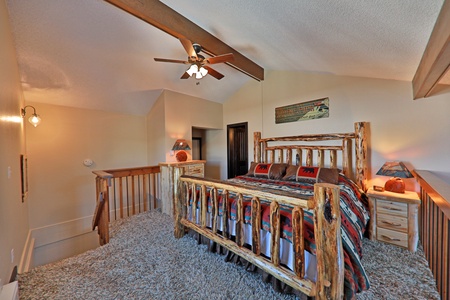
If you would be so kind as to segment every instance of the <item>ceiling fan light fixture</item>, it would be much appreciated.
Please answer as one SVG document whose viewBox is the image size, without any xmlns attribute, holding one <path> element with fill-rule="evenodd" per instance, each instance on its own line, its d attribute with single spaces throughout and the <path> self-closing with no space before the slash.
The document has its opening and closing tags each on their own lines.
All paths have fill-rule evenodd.
<svg viewBox="0 0 450 300">
<path fill-rule="evenodd" d="M 206 76 L 208 74 L 208 70 L 206 68 L 202 67 L 199 69 L 200 74 L 201 72 L 202 77 Z"/>
<path fill-rule="evenodd" d="M 188 70 L 186 72 L 190 75 L 188 76 L 192 76 L 193 74 L 198 72 L 199 70 L 198 71 L 198 66 L 196 64 L 192 64 Z"/>
<path fill-rule="evenodd" d="M 198 79 L 202 79 L 203 77 L 203 76 L 201 72 L 197 72 L 196 75 L 196 77 L 194 78 Z"/>
</svg>

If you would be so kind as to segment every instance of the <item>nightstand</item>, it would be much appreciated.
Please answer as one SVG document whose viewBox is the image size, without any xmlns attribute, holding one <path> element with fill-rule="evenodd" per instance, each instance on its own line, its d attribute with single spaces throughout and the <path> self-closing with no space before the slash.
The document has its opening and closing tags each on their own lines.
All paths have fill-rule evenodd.
<svg viewBox="0 0 450 300">
<path fill-rule="evenodd" d="M 204 166 L 206 162 L 205 160 L 191 160 L 193 161 L 177 162 L 169 162 L 159 163 L 161 170 L 161 196 L 162 212 L 169 215 L 174 216 L 174 201 L 175 190 L 178 186 L 178 182 L 181 175 L 186 175 L 198 177 L 204 177 Z"/>
<path fill-rule="evenodd" d="M 371 240 L 377 240 L 406 248 L 413 252 L 417 251 L 418 237 L 418 207 L 420 203 L 420 199 L 417 193 L 407 191 L 403 194 L 384 191 L 385 192 L 379 192 L 370 188 L 367 193 L 369 199 L 370 213 L 369 234 Z"/>
</svg>

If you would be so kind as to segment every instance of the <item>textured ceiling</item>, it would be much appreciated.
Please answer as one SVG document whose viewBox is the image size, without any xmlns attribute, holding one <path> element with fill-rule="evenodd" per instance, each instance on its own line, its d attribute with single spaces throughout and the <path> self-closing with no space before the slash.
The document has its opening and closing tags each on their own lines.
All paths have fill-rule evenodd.
<svg viewBox="0 0 450 300">
<path fill-rule="evenodd" d="M 135 114 L 146 114 L 164 88 L 218 102 L 223 102 L 249 80 L 254 80 L 223 64 L 213 67 L 226 76 L 220 81 L 207 75 L 198 85 L 194 79 L 179 80 L 187 66 L 154 62 L 153 57 L 186 59 L 186 55 L 179 41 L 146 23 L 101 0 L 7 0 L 26 100 L 67 106 L 116 111 Z M 164 3 L 240 52 L 267 70 L 303 71 L 411 81 L 419 63 L 444 0 L 376 0 L 366 1 L 344 0 L 287 0 L 283 1 L 263 0 L 194 0 L 190 1 L 174 0 L 163 0 Z"/>
</svg>

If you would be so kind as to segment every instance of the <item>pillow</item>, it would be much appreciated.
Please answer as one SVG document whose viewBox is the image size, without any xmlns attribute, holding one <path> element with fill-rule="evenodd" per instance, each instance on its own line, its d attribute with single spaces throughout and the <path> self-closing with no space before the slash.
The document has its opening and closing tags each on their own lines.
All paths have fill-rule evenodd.
<svg viewBox="0 0 450 300">
<path fill-rule="evenodd" d="M 271 179 L 278 180 L 282 179 L 285 174 L 288 165 L 283 163 L 258 163 L 252 162 L 249 170 L 247 174 L 246 173 L 247 176 L 267 178 Z"/>
<path fill-rule="evenodd" d="M 337 169 L 313 167 L 298 166 L 294 165 L 289 165 L 286 170 L 286 175 L 281 179 L 288 181 L 299 181 L 302 179 L 313 179 L 317 182 L 324 182 L 334 184 L 338 184 L 339 176 L 339 170 Z"/>
</svg>

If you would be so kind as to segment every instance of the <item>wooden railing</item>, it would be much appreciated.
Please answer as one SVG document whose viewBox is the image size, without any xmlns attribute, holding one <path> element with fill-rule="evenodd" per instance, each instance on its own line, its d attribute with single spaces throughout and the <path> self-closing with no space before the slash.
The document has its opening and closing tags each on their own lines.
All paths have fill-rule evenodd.
<svg viewBox="0 0 450 300">
<path fill-rule="evenodd" d="M 450 299 L 450 199 L 450 184 L 445 182 L 429 171 L 416 171 L 417 176 L 421 189 L 421 202 L 419 217 L 420 215 L 420 238 L 426 258 L 433 273 L 436 281 L 437 287 L 442 299 L 446 300 Z"/>
<path fill-rule="evenodd" d="M 148 210 L 158 208 L 160 200 L 160 166 L 147 166 L 135 168 L 93 171 L 96 176 L 96 194 L 97 204 L 95 210 L 92 226 L 93 230 L 98 227 L 100 246 L 109 242 L 109 221 L 128 217 Z"/>
</svg>

